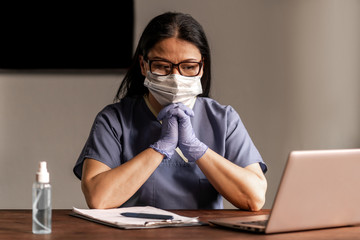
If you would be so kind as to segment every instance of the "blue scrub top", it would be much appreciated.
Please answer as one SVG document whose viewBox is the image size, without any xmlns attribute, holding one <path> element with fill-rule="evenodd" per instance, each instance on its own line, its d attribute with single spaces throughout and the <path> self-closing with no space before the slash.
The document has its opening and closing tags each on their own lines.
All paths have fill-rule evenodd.
<svg viewBox="0 0 360 240">
<path fill-rule="evenodd" d="M 97 116 L 92 127 L 89 137 L 73 170 L 76 176 L 81 180 L 83 161 L 87 158 L 95 159 L 105 164 L 111 168 L 115 168 L 130 160 L 159 139 L 161 131 L 161 124 L 150 110 L 143 98 L 123 98 L 120 102 L 106 106 Z M 152 206 L 164 209 L 223 209 L 222 196 L 218 193 L 195 163 L 186 162 L 175 152 L 170 160 L 164 160 L 138 191 L 125 203 L 120 207 L 135 206 Z M 190 119 L 196 136 L 211 149 L 232 162 L 242 167 L 258 162 L 265 173 L 267 168 L 244 126 L 235 110 L 230 106 L 224 106 L 212 99 L 198 97 L 193 108 L 195 116 Z"/>
</svg>

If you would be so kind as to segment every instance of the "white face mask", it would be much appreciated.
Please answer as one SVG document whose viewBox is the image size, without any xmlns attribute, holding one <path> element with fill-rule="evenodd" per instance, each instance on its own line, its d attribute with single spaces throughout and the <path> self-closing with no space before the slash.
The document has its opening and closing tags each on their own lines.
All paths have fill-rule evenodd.
<svg viewBox="0 0 360 240">
<path fill-rule="evenodd" d="M 144 84 L 159 103 L 163 106 L 173 103 L 181 102 L 188 107 L 192 108 L 196 98 L 196 96 L 202 93 L 201 78 L 200 76 L 188 77 L 176 74 L 172 74 L 164 76 L 160 76 L 152 74 L 149 70 L 145 79 Z"/>
</svg>

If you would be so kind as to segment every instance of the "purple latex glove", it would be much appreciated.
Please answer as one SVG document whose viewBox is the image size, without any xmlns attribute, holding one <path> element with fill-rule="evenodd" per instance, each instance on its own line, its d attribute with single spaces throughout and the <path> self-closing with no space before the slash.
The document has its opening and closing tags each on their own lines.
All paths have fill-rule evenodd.
<svg viewBox="0 0 360 240">
<path fill-rule="evenodd" d="M 162 126 L 160 138 L 158 141 L 151 145 L 149 146 L 158 152 L 166 156 L 164 159 L 169 160 L 172 156 L 173 155 L 178 143 L 178 122 L 177 117 L 172 115 L 171 110 L 178 107 L 177 104 L 170 104 L 161 110 L 158 115 L 158 120 L 162 122 Z"/>
<path fill-rule="evenodd" d="M 194 116 L 194 111 L 181 103 L 178 103 L 178 107 L 171 109 L 170 111 L 172 116 L 177 116 L 178 120 L 179 136 L 179 147 L 182 152 L 187 159 L 191 162 L 195 162 L 204 155 L 208 147 L 203 143 L 196 137 L 191 124 L 190 117 Z"/>
</svg>

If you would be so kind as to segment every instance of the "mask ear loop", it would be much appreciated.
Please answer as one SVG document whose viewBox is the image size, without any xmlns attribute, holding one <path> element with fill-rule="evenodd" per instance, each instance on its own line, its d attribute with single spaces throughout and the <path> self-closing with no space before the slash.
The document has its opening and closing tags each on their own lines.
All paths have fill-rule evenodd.
<svg viewBox="0 0 360 240">
<path fill-rule="evenodd" d="M 145 94 L 143 97 L 147 106 L 149 109 L 153 114 L 157 119 L 157 117 L 158 113 L 155 110 L 151 105 L 148 99 L 148 96 Z M 188 159 L 187 159 L 179 148 L 178 146 L 175 150 L 182 159 L 187 163 L 189 162 Z M 192 108 L 194 106 L 195 102 L 195 100 L 193 104 Z M 158 121 L 160 122 L 161 125 L 162 123 L 162 121 Z"/>
</svg>

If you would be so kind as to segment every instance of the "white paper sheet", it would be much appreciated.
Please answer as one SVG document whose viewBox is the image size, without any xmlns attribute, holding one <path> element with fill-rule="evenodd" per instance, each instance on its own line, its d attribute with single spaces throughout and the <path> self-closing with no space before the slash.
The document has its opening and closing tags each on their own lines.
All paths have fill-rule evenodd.
<svg viewBox="0 0 360 240">
<path fill-rule="evenodd" d="M 73 212 L 86 218 L 90 220 L 92 219 L 98 222 L 113 226 L 124 228 L 144 228 L 166 226 L 183 226 L 200 225 L 197 217 L 187 217 L 181 216 L 165 210 L 160 209 L 153 207 L 147 206 L 145 207 L 129 207 L 125 208 L 105 209 L 83 209 L 73 208 Z M 144 213 L 168 215 L 173 216 L 173 220 L 162 220 L 139 218 L 135 218 L 122 216 L 121 213 L 125 213 L 123 212 Z"/>
</svg>

